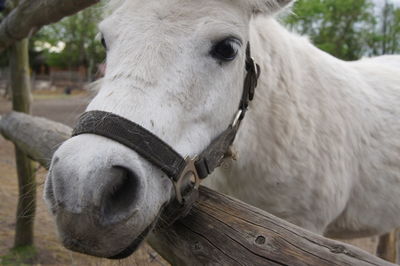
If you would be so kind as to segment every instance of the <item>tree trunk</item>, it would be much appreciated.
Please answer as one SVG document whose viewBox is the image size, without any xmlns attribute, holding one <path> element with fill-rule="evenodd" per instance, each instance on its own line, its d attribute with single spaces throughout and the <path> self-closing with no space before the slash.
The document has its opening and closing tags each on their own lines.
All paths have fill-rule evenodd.
<svg viewBox="0 0 400 266">
<path fill-rule="evenodd" d="M 382 55 L 386 54 L 387 52 L 387 44 L 389 20 L 389 11 L 390 9 L 389 4 L 387 0 L 385 0 L 385 3 L 383 8 L 382 23 Z"/>
<path fill-rule="evenodd" d="M 16 217 L 16 226 L 14 243 L 14 247 L 28 246 L 33 244 L 33 228 L 36 203 L 36 186 L 33 163 L 22 150 L 15 146 L 16 164 L 18 176 L 19 196 Z M 27 38 L 14 44 L 11 48 L 10 66 L 12 94 L 13 110 L 26 113 L 30 113 L 30 105 L 31 99 L 29 69 L 28 42 Z"/>
<path fill-rule="evenodd" d="M 398 229 L 388 233 L 381 236 L 380 236 L 377 249 L 377 256 L 391 262 L 396 263 L 398 254 L 397 255 L 398 250 L 396 249 L 398 249 L 397 244 L 398 246 L 398 234 L 399 230 Z"/>
<path fill-rule="evenodd" d="M 38 31 L 42 26 L 56 22 L 67 16 L 72 15 L 81 10 L 91 5 L 98 3 L 100 0 L 34 0 L 36 1 L 29 0 L 20 1 L 19 5 L 8 15 L 3 20 L 0 25 L 0 52 L 17 41 L 27 37 Z"/>
</svg>

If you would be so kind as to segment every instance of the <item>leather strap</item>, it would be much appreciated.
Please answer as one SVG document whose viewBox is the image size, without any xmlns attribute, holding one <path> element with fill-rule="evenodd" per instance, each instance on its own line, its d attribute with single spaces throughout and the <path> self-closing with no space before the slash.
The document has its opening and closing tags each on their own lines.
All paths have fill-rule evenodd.
<svg viewBox="0 0 400 266">
<path fill-rule="evenodd" d="M 201 180 L 205 178 L 212 173 L 215 168 L 219 167 L 223 160 L 227 151 L 232 144 L 234 140 L 238 130 L 237 126 L 233 127 L 231 126 L 227 129 L 213 141 L 211 143 L 198 157 L 195 163 L 196 168 L 198 175 Z"/>
<path fill-rule="evenodd" d="M 120 143 L 135 151 L 147 160 L 158 167 L 173 180 L 177 181 L 186 165 L 185 159 L 166 143 L 149 131 L 134 122 L 109 112 L 99 111 L 88 111 L 81 115 L 77 124 L 73 131 L 72 136 L 76 136 L 82 134 L 96 134 L 111 139 Z M 230 126 L 207 147 L 195 161 L 195 165 L 199 178 L 203 179 L 213 172 L 213 170 L 219 166 L 228 148 L 232 144 L 237 132 L 237 127 Z"/>
<path fill-rule="evenodd" d="M 244 81 L 242 97 L 239 106 L 240 115 L 239 115 L 237 124 L 234 123 L 230 126 L 209 145 L 201 154 L 195 164 L 199 178 L 203 179 L 213 172 L 214 169 L 220 166 L 224 158 L 226 153 L 233 142 L 237 133 L 241 121 L 244 117 L 249 105 L 249 102 L 253 100 L 260 73 L 260 66 L 254 62 L 254 60 L 251 56 L 250 46 L 248 43 L 246 50 L 246 59 L 245 66 L 247 73 Z"/>
<path fill-rule="evenodd" d="M 250 100 L 251 102 L 254 98 L 255 92 L 255 88 L 257 87 L 258 83 L 258 79 L 261 73 L 259 65 L 255 63 L 254 59 L 251 56 L 251 50 L 250 45 L 247 45 L 246 54 L 246 59 L 245 66 L 247 73 L 246 77 L 245 78 L 243 88 L 244 86 L 242 98 L 239 107 L 239 109 L 243 110 L 240 120 L 244 119 L 245 112 L 247 111 Z"/>
<path fill-rule="evenodd" d="M 136 123 L 112 113 L 101 111 L 90 111 L 82 114 L 76 126 L 73 131 L 72 136 L 89 133 L 99 135 L 116 141 L 135 151 L 147 160 L 161 169 L 166 174 L 175 181 L 176 181 L 186 164 L 185 159 L 166 143 L 149 131 Z"/>
</svg>

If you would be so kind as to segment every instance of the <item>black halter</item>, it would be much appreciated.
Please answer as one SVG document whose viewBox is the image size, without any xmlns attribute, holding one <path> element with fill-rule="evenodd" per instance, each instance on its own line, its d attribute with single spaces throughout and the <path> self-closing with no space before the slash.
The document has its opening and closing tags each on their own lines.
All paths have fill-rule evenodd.
<svg viewBox="0 0 400 266">
<path fill-rule="evenodd" d="M 184 193 L 183 183 L 194 176 L 194 185 L 191 191 L 197 191 L 200 181 L 213 172 L 213 170 L 219 166 L 233 142 L 238 131 L 241 120 L 243 119 L 247 110 L 249 102 L 253 99 L 255 90 L 260 72 L 260 66 L 256 64 L 251 56 L 249 44 L 247 45 L 245 66 L 247 73 L 244 82 L 243 92 L 239 107 L 234 119 L 230 126 L 215 139 L 211 143 L 202 153 L 193 158 L 184 158 L 165 142 L 146 129 L 135 123 L 117 115 L 112 113 L 101 111 L 89 111 L 82 114 L 71 136 L 89 133 L 103 136 L 118 142 L 130 148 L 161 170 L 171 179 L 174 184 L 177 202 L 181 205 L 187 205 L 193 201 L 192 193 Z"/>
</svg>

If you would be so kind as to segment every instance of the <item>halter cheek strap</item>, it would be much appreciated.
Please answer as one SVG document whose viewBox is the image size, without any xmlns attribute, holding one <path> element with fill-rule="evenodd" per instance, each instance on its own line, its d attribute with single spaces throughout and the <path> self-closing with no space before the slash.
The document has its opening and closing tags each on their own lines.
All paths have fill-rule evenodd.
<svg viewBox="0 0 400 266">
<path fill-rule="evenodd" d="M 249 102 L 253 99 L 255 90 L 260 72 L 260 68 L 254 61 L 250 54 L 250 46 L 248 45 L 246 51 L 246 69 L 247 73 L 244 82 L 243 92 L 239 107 L 234 119 L 229 127 L 212 141 L 208 147 L 200 154 L 193 158 L 184 158 L 170 146 L 151 132 L 136 123 L 112 113 L 101 111 L 88 111 L 81 115 L 76 126 L 73 131 L 72 136 L 76 136 L 82 134 L 96 134 L 116 141 L 126 146 L 135 151 L 144 158 L 164 172 L 174 183 L 177 201 L 181 205 L 187 205 L 193 201 L 192 193 L 184 193 L 184 185 L 188 178 L 194 177 L 194 188 L 190 192 L 197 191 L 200 181 L 212 173 L 214 169 L 220 166 L 225 155 L 232 144 L 238 131 L 241 121 L 244 117 L 248 107 Z"/>
</svg>

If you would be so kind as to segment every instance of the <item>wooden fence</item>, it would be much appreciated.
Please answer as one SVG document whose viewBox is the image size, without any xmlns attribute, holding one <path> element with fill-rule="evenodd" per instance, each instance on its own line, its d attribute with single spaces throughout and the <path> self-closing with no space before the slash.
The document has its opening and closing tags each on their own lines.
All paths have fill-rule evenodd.
<svg viewBox="0 0 400 266">
<path fill-rule="evenodd" d="M 154 232 L 149 239 L 150 244 L 167 260 L 174 265 L 319 265 L 393 265 L 355 247 L 314 234 L 278 218 L 266 212 L 224 195 L 201 186 L 198 200 L 194 205 L 189 215 L 175 223 L 169 228 Z M 47 167 L 54 151 L 64 140 L 68 139 L 72 129 L 62 124 L 42 118 L 34 117 L 25 114 L 13 112 L 0 118 L 0 131 L 2 135 L 13 142 L 32 159 Z"/>
</svg>

